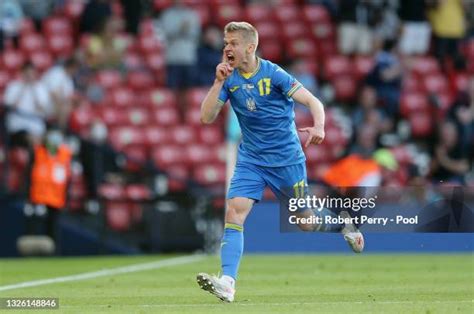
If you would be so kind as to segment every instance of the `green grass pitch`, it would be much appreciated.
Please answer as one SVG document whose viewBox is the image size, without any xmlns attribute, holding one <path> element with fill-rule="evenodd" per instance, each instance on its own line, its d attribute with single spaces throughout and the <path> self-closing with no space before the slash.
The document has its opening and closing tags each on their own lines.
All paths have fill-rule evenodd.
<svg viewBox="0 0 474 314">
<path fill-rule="evenodd" d="M 231 304 L 223 303 L 211 295 L 199 289 L 195 281 L 195 274 L 202 271 L 212 273 L 218 269 L 219 259 L 213 255 L 190 263 L 123 274 L 110 275 L 86 280 L 55 283 L 40 286 L 0 291 L 0 297 L 59 297 L 60 309 L 52 313 L 209 313 L 474 313 L 474 258 L 472 254 L 446 255 L 314 255 L 246 255 L 242 261 L 235 302 Z M 0 287 L 21 282 L 83 273 L 172 258 L 174 256 L 136 256 L 128 257 L 49 258 L 31 259 L 0 259 Z M 22 311 L 8 311 L 8 313 L 17 313 Z"/>
</svg>

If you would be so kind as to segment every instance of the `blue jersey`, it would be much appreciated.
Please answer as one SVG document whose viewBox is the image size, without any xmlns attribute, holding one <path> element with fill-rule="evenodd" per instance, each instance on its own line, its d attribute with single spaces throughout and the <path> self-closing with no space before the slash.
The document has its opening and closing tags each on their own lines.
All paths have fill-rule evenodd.
<svg viewBox="0 0 474 314">
<path fill-rule="evenodd" d="M 291 97 L 302 85 L 298 81 L 277 65 L 269 61 L 258 58 L 258 66 L 254 73 L 245 75 L 236 70 L 226 79 L 219 95 L 219 102 L 224 103 L 230 99 L 230 103 L 236 114 L 242 131 L 242 138 L 238 154 L 238 161 L 269 167 L 281 167 L 300 163 L 306 160 L 298 137 L 294 117 L 294 102 Z"/>
</svg>

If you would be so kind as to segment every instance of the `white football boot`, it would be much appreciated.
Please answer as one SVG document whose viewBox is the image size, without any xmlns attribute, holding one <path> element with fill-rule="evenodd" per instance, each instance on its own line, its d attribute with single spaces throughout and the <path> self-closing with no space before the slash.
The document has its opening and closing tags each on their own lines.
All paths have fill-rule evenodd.
<svg viewBox="0 0 474 314">
<path fill-rule="evenodd" d="M 196 278 L 198 284 L 199 284 L 200 288 L 214 295 L 223 301 L 228 302 L 233 302 L 235 293 L 235 290 L 229 282 L 215 276 L 204 273 L 199 273 Z"/>
<path fill-rule="evenodd" d="M 363 235 L 354 224 L 350 223 L 349 224 L 345 224 L 345 226 L 341 231 L 342 235 L 343 233 L 344 238 L 351 248 L 355 253 L 360 253 L 363 251 L 364 247 L 364 239 Z M 347 218 L 351 218 L 351 217 L 347 211 L 341 211 L 340 216 L 341 217 L 346 219 Z"/>
</svg>

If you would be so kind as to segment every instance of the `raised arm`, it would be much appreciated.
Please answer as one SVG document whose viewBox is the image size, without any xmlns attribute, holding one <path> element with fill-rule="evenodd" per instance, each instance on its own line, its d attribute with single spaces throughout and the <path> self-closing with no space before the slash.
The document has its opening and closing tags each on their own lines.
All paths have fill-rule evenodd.
<svg viewBox="0 0 474 314">
<path fill-rule="evenodd" d="M 304 132 L 308 132 L 309 136 L 304 146 L 307 147 L 311 144 L 320 144 L 324 140 L 325 134 L 324 130 L 325 118 L 325 114 L 323 104 L 313 95 L 305 88 L 301 87 L 291 96 L 295 101 L 304 105 L 309 108 L 313 118 L 314 123 L 312 127 L 300 128 L 299 131 Z"/>
<path fill-rule="evenodd" d="M 221 90 L 224 84 L 226 78 L 232 73 L 234 69 L 226 62 L 222 62 L 216 66 L 216 78 L 213 84 L 208 93 L 204 99 L 201 105 L 201 122 L 205 124 L 209 124 L 213 122 L 216 118 L 222 108 L 223 104 L 218 98 Z"/>
</svg>

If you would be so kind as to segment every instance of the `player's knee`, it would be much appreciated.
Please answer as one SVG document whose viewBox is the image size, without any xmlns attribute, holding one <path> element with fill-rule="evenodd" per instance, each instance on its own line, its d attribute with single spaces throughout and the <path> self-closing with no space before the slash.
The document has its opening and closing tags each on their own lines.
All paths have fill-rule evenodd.
<svg viewBox="0 0 474 314">
<path fill-rule="evenodd" d="M 251 204 L 247 202 L 237 199 L 231 199 L 227 201 L 227 207 L 225 219 L 226 222 L 229 222 L 243 225 L 248 214 L 251 208 Z"/>
</svg>

